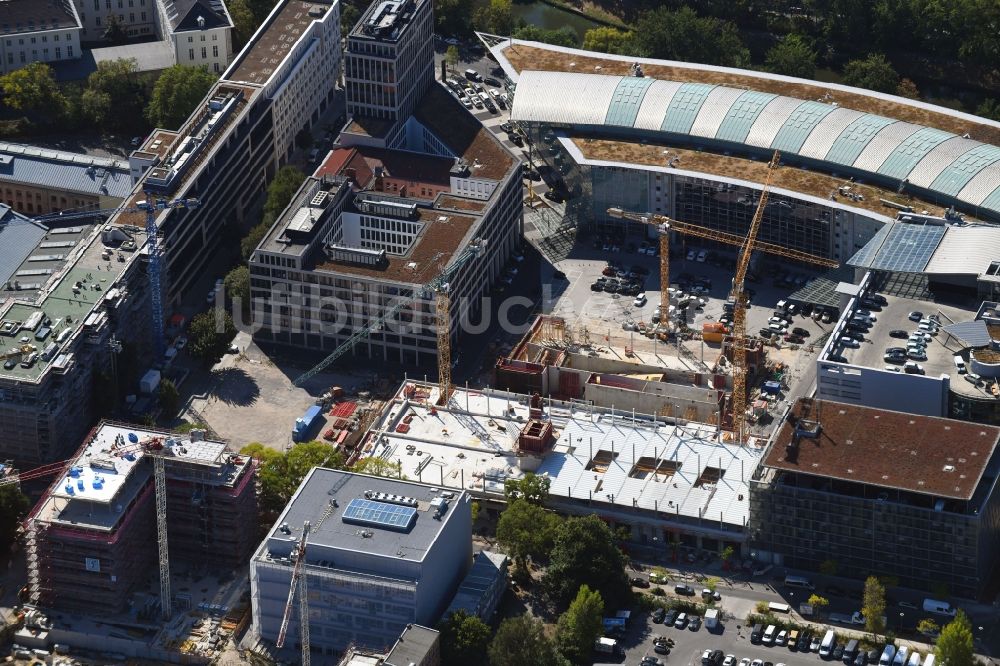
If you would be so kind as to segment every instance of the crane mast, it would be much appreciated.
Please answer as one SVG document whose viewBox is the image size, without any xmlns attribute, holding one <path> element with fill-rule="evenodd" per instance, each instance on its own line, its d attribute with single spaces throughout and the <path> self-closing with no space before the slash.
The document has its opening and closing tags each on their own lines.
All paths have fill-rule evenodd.
<svg viewBox="0 0 1000 666">
<path fill-rule="evenodd" d="M 300 640 L 302 655 L 301 662 L 303 666 L 310 666 L 310 648 L 308 603 L 305 567 L 307 539 L 311 528 L 310 521 L 304 521 L 301 537 L 294 551 L 296 557 L 289 588 L 289 594 L 285 607 L 279 631 L 275 644 L 277 648 L 282 648 L 284 645 L 296 593 L 298 591 L 300 636 Z"/>
<path fill-rule="evenodd" d="M 746 300 L 744 284 L 752 252 L 758 250 L 796 261 L 832 268 L 840 266 L 837 261 L 757 239 L 768 198 L 771 181 L 780 159 L 779 153 L 775 152 L 767 168 L 767 173 L 761 192 L 759 203 L 745 237 L 730 233 L 711 229 L 675 220 L 663 215 L 626 211 L 620 208 L 609 208 L 607 212 L 610 217 L 635 221 L 658 226 L 661 236 L 661 322 L 664 321 L 664 304 L 669 302 L 667 287 L 669 281 L 667 236 L 668 230 L 683 234 L 736 246 L 742 248 L 733 279 L 731 294 L 733 302 L 733 323 L 731 334 L 733 348 L 734 386 L 732 397 L 732 406 L 734 439 L 741 444 L 745 441 L 747 397 L 746 378 Z"/>
</svg>

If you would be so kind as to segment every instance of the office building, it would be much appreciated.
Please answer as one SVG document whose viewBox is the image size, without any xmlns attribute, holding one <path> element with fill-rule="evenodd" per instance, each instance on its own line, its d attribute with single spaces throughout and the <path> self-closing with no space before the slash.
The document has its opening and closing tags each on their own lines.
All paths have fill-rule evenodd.
<svg viewBox="0 0 1000 666">
<path fill-rule="evenodd" d="M 952 420 L 920 416 L 828 401 L 803 399 L 792 407 L 750 484 L 750 542 L 757 560 L 791 568 L 816 571 L 834 565 L 838 575 L 862 579 L 871 575 L 890 577 L 894 584 L 931 591 L 937 599 L 952 596 L 976 598 L 992 576 L 1000 544 L 1000 500 L 995 488 L 1000 467 L 997 451 L 1000 428 Z"/>
<path fill-rule="evenodd" d="M 26 546 L 30 603 L 51 609 L 95 615 L 111 615 L 124 610 L 134 589 L 158 571 L 153 463 L 143 447 L 149 442 L 162 447 L 167 491 L 168 542 L 171 560 L 236 567 L 243 563 L 253 547 L 256 521 L 256 470 L 253 460 L 230 452 L 225 443 L 205 440 L 202 430 L 181 436 L 104 422 L 91 431 L 66 471 L 55 480 L 28 516 Z"/>
<path fill-rule="evenodd" d="M 39 148 L 27 145 L 0 142 L 0 199 L 17 211 L 30 217 L 67 210 L 106 209 L 115 207 L 132 192 L 133 184 L 126 161 Z"/>
<path fill-rule="evenodd" d="M 463 321 L 477 321 L 485 296 L 520 243 L 522 187 L 518 164 L 499 142 L 436 83 L 425 93 L 414 116 L 402 126 L 418 143 L 408 152 L 365 146 L 345 146 L 332 151 L 313 177 L 307 180 L 249 259 L 256 339 L 329 352 L 402 301 L 405 306 L 382 330 L 372 332 L 350 352 L 405 365 L 434 364 L 437 354 L 435 296 L 422 288 L 451 265 L 450 289 L 452 342 L 458 341 Z"/>
<path fill-rule="evenodd" d="M 623 230 L 652 236 L 654 231 L 640 224 L 609 218 L 608 207 L 663 214 L 690 223 L 745 236 L 773 151 L 781 151 L 783 167 L 774 176 L 759 239 L 845 262 L 900 213 L 923 212 L 941 218 L 1000 221 L 1000 166 L 996 159 L 1000 137 L 996 123 L 946 108 L 855 88 L 736 69 L 596 53 L 540 43 L 491 39 L 490 50 L 516 90 L 511 117 L 523 123 L 537 148 L 536 157 L 557 172 L 571 196 L 566 213 L 569 223 L 602 232 Z"/>
<path fill-rule="evenodd" d="M 173 47 L 175 64 L 203 67 L 217 74 L 225 70 L 233 57 L 232 45 L 233 24 L 223 0 L 150 0 L 162 4 L 157 14 L 166 16 L 168 22 L 162 38 L 171 42 Z"/>
<path fill-rule="evenodd" d="M 354 646 L 379 650 L 393 644 L 409 624 L 435 626 L 471 564 L 471 498 L 467 493 L 410 481 L 368 476 L 316 467 L 307 476 L 251 559 L 251 588 L 254 630 L 263 640 L 275 641 L 282 620 L 294 563 L 291 557 L 307 521 L 309 525 L 304 572 L 309 596 L 311 650 L 318 654 L 332 655 Z M 296 604 L 289 624 L 286 648 L 297 643 L 299 617 Z"/>
<path fill-rule="evenodd" d="M 345 90 L 347 98 L 347 114 L 354 119 L 355 130 L 363 134 L 365 129 L 372 137 L 386 140 L 386 145 L 397 147 L 390 135 L 412 114 L 424 92 L 434 81 L 433 62 L 433 8 L 431 0 L 374 0 L 348 35 L 345 57 Z"/>
<path fill-rule="evenodd" d="M 0 73 L 7 73 L 35 62 L 50 63 L 78 59 L 82 56 L 81 44 L 82 20 L 71 0 L 8 0 L 0 4 Z"/>
<path fill-rule="evenodd" d="M 226 224 L 239 224 L 264 193 L 269 179 L 289 158 L 298 129 L 316 122 L 333 98 L 339 66 L 339 5 L 327 0 L 279 2 L 237 58 L 178 132 L 157 129 L 129 159 L 129 177 L 136 183 L 122 202 L 130 205 L 144 199 L 144 190 L 166 199 L 196 197 L 202 204 L 196 209 L 166 209 L 157 213 L 161 236 L 165 318 L 184 293 L 212 272 L 211 265 Z M 35 236 L 0 250 L 6 254 L 2 265 L 13 279 L 1 284 L 4 300 L 0 304 L 0 346 L 9 354 L 31 343 L 40 355 L 28 364 L 15 363 L 0 369 L 0 456 L 26 464 L 65 459 L 94 423 L 93 404 L 77 397 L 94 394 L 95 383 L 103 373 L 108 386 L 114 382 L 111 337 L 132 357 L 151 363 L 149 299 L 143 213 L 120 212 L 101 225 L 87 218 L 50 222 L 49 238 Z M 52 356 L 43 353 L 51 344 L 57 345 Z"/>
</svg>

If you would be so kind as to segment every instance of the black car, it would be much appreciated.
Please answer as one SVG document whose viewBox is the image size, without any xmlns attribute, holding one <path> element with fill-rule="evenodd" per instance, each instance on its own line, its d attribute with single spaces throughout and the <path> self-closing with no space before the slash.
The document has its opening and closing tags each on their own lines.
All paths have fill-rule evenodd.
<svg viewBox="0 0 1000 666">
<path fill-rule="evenodd" d="M 806 337 L 810 335 L 809 331 L 803 328 L 799 327 L 792 328 L 792 333 L 799 336 Z"/>
<path fill-rule="evenodd" d="M 867 666 L 868 660 L 866 653 L 861 652 L 853 659 L 853 666 Z"/>
<path fill-rule="evenodd" d="M 564 201 L 562 194 L 555 190 L 550 189 L 545 191 L 546 192 L 542 195 L 546 198 L 550 200 L 558 203 Z"/>
<path fill-rule="evenodd" d="M 695 590 L 690 585 L 684 584 L 676 584 L 673 591 L 677 594 L 687 596 L 695 596 Z"/>
<path fill-rule="evenodd" d="M 848 359 L 841 354 L 832 354 L 828 356 L 828 360 L 832 362 L 846 363 Z"/>
<path fill-rule="evenodd" d="M 652 622 L 659 624 L 664 622 L 666 613 L 665 609 L 661 608 L 656 608 L 651 615 Z"/>
<path fill-rule="evenodd" d="M 797 650 L 801 652 L 808 652 L 811 639 L 811 634 L 807 632 L 803 632 L 800 636 L 797 643 Z"/>
<path fill-rule="evenodd" d="M 484 82 L 489 85 L 495 87 L 501 87 L 501 82 L 495 78 L 491 77 L 487 77 Z"/>
<path fill-rule="evenodd" d="M 635 577 L 631 579 L 631 583 L 634 587 L 645 588 L 649 588 L 650 584 L 648 580 L 640 577 Z"/>
<path fill-rule="evenodd" d="M 909 334 L 905 330 L 899 329 L 894 329 L 889 332 L 890 337 L 903 339 L 907 338 Z"/>
<path fill-rule="evenodd" d="M 519 134 L 515 133 L 510 133 L 508 136 L 509 140 L 516 146 L 523 146 L 523 140 Z"/>
<path fill-rule="evenodd" d="M 672 609 L 667 611 L 663 619 L 663 624 L 673 626 L 674 622 L 675 622 L 678 615 L 679 614 L 677 610 Z"/>
<path fill-rule="evenodd" d="M 604 290 L 604 283 L 600 282 L 593 282 L 590 287 L 591 291 L 600 292 Z"/>
<path fill-rule="evenodd" d="M 844 645 L 837 644 L 834 648 L 832 655 L 832 659 L 835 661 L 841 661 L 843 657 Z"/>
</svg>

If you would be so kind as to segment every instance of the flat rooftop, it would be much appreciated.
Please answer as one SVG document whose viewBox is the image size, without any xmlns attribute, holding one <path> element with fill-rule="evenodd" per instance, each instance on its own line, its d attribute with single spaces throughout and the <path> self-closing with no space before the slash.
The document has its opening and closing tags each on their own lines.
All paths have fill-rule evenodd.
<svg viewBox="0 0 1000 666">
<path fill-rule="evenodd" d="M 413 114 L 418 121 L 430 130 L 458 157 L 464 158 L 472 170 L 471 177 L 500 181 L 514 165 L 514 158 L 500 142 L 496 136 L 482 125 L 439 81 L 428 88 Z"/>
<path fill-rule="evenodd" d="M 763 185 L 767 174 L 768 162 L 679 147 L 663 141 L 634 142 L 577 136 L 566 139 L 588 160 L 642 165 L 661 168 L 668 172 L 690 172 L 695 178 L 702 172 Z M 786 165 L 779 168 L 772 178 L 773 189 L 808 194 L 827 201 L 835 201 L 845 206 L 873 212 L 894 219 L 899 210 L 881 203 L 883 199 L 937 216 L 943 216 L 947 208 L 915 197 L 819 172 Z M 673 167 L 667 169 L 667 162 L 676 157 L 677 161 Z M 718 197 L 734 197 L 734 193 L 722 192 Z M 846 188 L 842 194 L 840 188 Z"/>
<path fill-rule="evenodd" d="M 804 80 L 761 73 L 695 64 L 610 55 L 519 40 L 505 40 L 492 51 L 502 56 L 517 73 L 526 70 L 589 73 L 609 75 L 632 76 L 632 63 L 641 62 L 644 76 L 672 81 L 709 84 L 748 89 L 807 100 L 821 99 L 851 109 L 857 109 L 916 124 L 940 129 L 960 135 L 968 133 L 977 141 L 1000 145 L 1000 127 L 976 119 L 968 114 L 948 113 L 946 109 L 916 102 L 908 102 L 898 97 Z"/>
<path fill-rule="evenodd" d="M 766 467 L 826 478 L 830 478 L 946 498 L 968 500 L 972 498 L 1000 438 L 1000 428 L 942 418 L 922 416 L 816 400 L 809 409 L 801 399 L 792 409 L 796 416 L 807 414 L 809 418 L 822 424 L 818 438 L 800 438 L 796 462 L 787 460 L 785 448 L 792 440 L 796 428 L 789 421 L 783 423 L 764 461 Z"/>
<path fill-rule="evenodd" d="M 551 450 L 540 459 L 529 458 L 536 473 L 551 477 L 550 495 L 567 500 L 592 500 L 627 511 L 637 508 L 691 518 L 708 517 L 742 527 L 749 513 L 747 483 L 762 454 L 761 442 L 755 439 L 744 448 L 725 444 L 714 426 L 694 423 L 671 425 L 640 415 L 625 414 L 601 408 L 581 409 L 580 405 L 545 401 L 545 420 L 552 424 L 554 440 Z M 432 415 L 427 405 L 437 403 L 437 386 L 410 381 L 403 385 L 372 430 L 374 434 L 365 444 L 364 455 L 379 455 L 401 462 L 405 475 L 452 488 L 458 487 L 485 495 L 502 495 L 505 479 L 523 476 L 522 461 L 516 452 L 519 433 L 530 418 L 527 396 L 500 391 L 457 388 L 446 407 L 436 407 Z"/>
<path fill-rule="evenodd" d="M 398 150 L 390 150 L 365 146 L 352 146 L 333 149 L 312 175 L 317 178 L 326 175 L 340 175 L 351 178 L 359 189 L 377 189 L 377 179 L 383 178 L 404 180 L 422 184 L 431 183 L 446 187 L 450 186 L 450 171 L 456 161 L 451 158 L 434 156 Z M 408 196 L 414 196 L 415 192 L 407 191 Z"/>
<path fill-rule="evenodd" d="M 409 26 L 413 16 L 427 0 L 375 0 L 369 4 L 368 8 L 354 26 L 349 35 L 350 40 L 357 39 L 390 42 L 398 41 Z"/>
<path fill-rule="evenodd" d="M 60 191 L 85 193 L 89 195 L 125 198 L 131 191 L 133 186 L 127 162 L 83 154 L 52 150 L 14 143 L 0 142 L 0 183 L 24 183 Z"/>
<path fill-rule="evenodd" d="M 876 369 L 895 367 L 902 371 L 903 365 L 887 363 L 883 357 L 888 347 L 907 347 L 907 338 L 894 338 L 889 333 L 894 330 L 906 331 L 907 336 L 917 331 L 918 323 L 909 319 L 909 312 L 920 312 L 925 316 L 937 313 L 943 324 L 974 319 L 975 312 L 959 307 L 921 300 L 882 294 L 889 303 L 880 310 L 868 308 L 877 320 L 865 336 L 866 340 L 856 350 L 839 344 L 835 350 L 844 356 L 849 364 Z M 962 343 L 940 331 L 927 345 L 927 361 L 917 361 L 924 369 L 926 377 L 937 377 L 947 374 L 950 378 L 950 389 L 958 393 L 978 397 L 985 397 L 984 390 L 964 380 L 955 367 L 954 356 L 963 351 Z M 840 318 L 842 322 L 850 321 L 853 311 L 845 311 Z"/>
<path fill-rule="evenodd" d="M 392 558 L 404 557 L 412 561 L 421 562 L 454 512 L 450 507 L 439 521 L 434 519 L 435 509 L 431 507 L 431 501 L 443 496 L 439 488 L 413 481 L 371 476 L 317 467 L 306 477 L 269 533 L 266 542 L 266 550 L 275 555 L 286 555 L 300 537 L 304 521 L 310 521 L 309 545 L 336 551 L 345 550 Z M 379 508 L 400 511 L 412 510 L 416 513 L 410 528 L 405 530 L 377 524 L 385 517 L 378 512 L 371 515 L 372 521 L 360 522 L 344 520 L 354 500 L 375 503 Z M 410 507 L 374 499 L 378 493 L 415 500 L 415 506 Z M 462 495 L 453 493 L 453 498 L 447 501 L 453 506 L 462 499 Z M 285 524 L 288 528 L 287 532 L 281 530 Z"/>
<path fill-rule="evenodd" d="M 38 504 L 36 517 L 44 522 L 101 530 L 112 530 L 123 516 L 122 511 L 143 488 L 151 473 L 151 466 L 141 464 L 144 455 L 142 444 L 158 438 L 164 445 L 164 457 L 170 478 L 184 476 L 177 464 L 182 462 L 199 466 L 198 474 L 203 483 L 214 485 L 221 483 L 231 485 L 239 471 L 251 464 L 250 459 L 230 454 L 224 442 L 191 439 L 191 434 L 172 434 L 165 431 L 142 430 L 129 425 L 104 423 L 96 429 L 92 438 L 84 443 L 64 472 Z"/>
<path fill-rule="evenodd" d="M 258 30 L 250 44 L 240 52 L 238 59 L 231 64 L 224 75 L 224 81 L 263 84 L 268 80 L 312 22 L 323 17 L 333 4 L 332 0 L 286 0 L 279 9 L 273 10 L 266 21 Z"/>
</svg>

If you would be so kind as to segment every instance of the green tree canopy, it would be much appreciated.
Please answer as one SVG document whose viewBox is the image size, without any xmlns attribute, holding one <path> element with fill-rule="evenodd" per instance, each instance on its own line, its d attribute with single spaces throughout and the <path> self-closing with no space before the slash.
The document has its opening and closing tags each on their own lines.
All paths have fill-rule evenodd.
<svg viewBox="0 0 1000 666">
<path fill-rule="evenodd" d="M 542 622 L 525 613 L 502 621 L 489 646 L 489 666 L 565 666 L 569 663 L 559 654 L 553 641 L 546 636 Z"/>
<path fill-rule="evenodd" d="M 582 585 L 566 611 L 558 618 L 556 639 L 560 652 L 573 663 L 582 664 L 591 656 L 595 641 L 603 634 L 603 623 L 604 603 L 599 592 L 592 590 L 586 585 Z"/>
<path fill-rule="evenodd" d="M 330 445 L 319 441 L 314 441 L 295 445 L 285 453 L 268 447 L 260 443 L 252 443 L 243 447 L 240 452 L 244 455 L 252 456 L 260 461 L 259 475 L 261 486 L 259 505 L 262 512 L 269 513 L 276 513 L 282 510 L 309 471 L 317 466 L 338 469 L 344 468 L 344 457 Z"/>
<path fill-rule="evenodd" d="M 158 399 L 159 405 L 165 416 L 170 417 L 174 416 L 178 410 L 180 396 L 175 384 L 170 378 L 163 378 L 160 383 L 158 389 Z"/>
<path fill-rule="evenodd" d="M 464 610 L 457 610 L 439 624 L 442 666 L 465 666 L 469 664 L 480 664 L 485 663 L 492 630 L 480 618 L 474 615 L 470 615 Z"/>
<path fill-rule="evenodd" d="M 748 49 L 743 44 L 735 25 L 731 22 L 709 17 L 700 17 L 689 7 L 672 10 L 665 6 L 641 14 L 634 31 L 636 45 L 640 53 L 648 57 L 736 67 L 746 67 L 750 60 Z"/>
<path fill-rule="evenodd" d="M 815 77 L 817 54 L 810 44 L 803 36 L 796 34 L 789 34 L 767 52 L 766 59 L 767 68 L 773 73 L 810 79 Z"/>
<path fill-rule="evenodd" d="M 514 499 L 501 514 L 497 526 L 496 534 L 497 538 L 517 565 L 523 567 L 528 557 L 541 558 L 549 552 L 554 544 L 557 530 L 561 520 L 557 515 L 539 506 L 522 499 Z"/>
<path fill-rule="evenodd" d="M 480 7 L 473 13 L 473 26 L 480 31 L 502 36 L 511 36 L 518 26 L 512 10 L 512 0 L 489 0 L 488 4 Z"/>
<path fill-rule="evenodd" d="M 899 76 L 893 67 L 882 54 L 872 54 L 863 59 L 849 61 L 844 69 L 844 80 L 846 84 L 885 93 L 895 93 L 899 84 Z"/>
<path fill-rule="evenodd" d="M 1000 100 L 993 98 L 989 98 L 980 103 L 976 110 L 976 115 L 993 120 L 1000 120 Z"/>
<path fill-rule="evenodd" d="M 122 21 L 113 13 L 107 14 L 106 26 L 103 35 L 103 39 L 108 46 L 113 46 L 125 44 L 129 41 L 129 37 L 127 29 Z"/>
<path fill-rule="evenodd" d="M 600 593 L 605 602 L 613 606 L 625 600 L 630 588 L 625 569 L 625 559 L 609 526 L 595 515 L 565 519 L 556 531 L 555 543 L 551 551 L 550 560 L 544 580 L 545 589 L 557 603 L 568 603 L 575 596 L 581 585 L 586 584 Z"/>
<path fill-rule="evenodd" d="M 504 488 L 505 497 L 509 503 L 516 499 L 524 499 L 530 503 L 542 506 L 548 498 L 551 481 L 549 477 L 536 475 L 528 471 L 522 479 L 507 479 Z"/>
<path fill-rule="evenodd" d="M 468 35 L 471 30 L 471 21 L 475 4 L 474 0 L 434 0 L 434 14 L 436 26 L 436 33 L 444 35 Z"/>
<path fill-rule="evenodd" d="M 601 26 L 586 31 L 583 42 L 583 49 L 611 54 L 630 55 L 634 50 L 634 36 L 632 32 L 623 31 L 613 27 Z"/>
<path fill-rule="evenodd" d="M 234 310 L 237 302 L 243 313 L 248 313 L 250 309 L 250 278 L 249 269 L 246 264 L 240 264 L 229 271 L 224 279 L 224 287 L 226 296 L 232 300 L 234 304 Z"/>
<path fill-rule="evenodd" d="M 974 641 L 971 624 L 964 611 L 959 610 L 954 619 L 942 628 L 936 642 L 936 653 L 938 661 L 943 666 L 971 666 L 976 663 L 974 655 Z"/>
<path fill-rule="evenodd" d="M 0 487 L 0 544 L 4 544 L 4 550 L 0 551 L 0 562 L 5 562 L 10 554 L 9 548 L 15 541 L 17 536 L 19 521 L 24 518 L 30 506 L 29 500 L 20 490 L 18 484 L 9 484 Z"/>
<path fill-rule="evenodd" d="M 19 111 L 41 111 L 63 105 L 65 101 L 53 77 L 52 70 L 47 64 L 35 62 L 0 76 L 0 89 L 3 95 L 3 102 L 9 107 Z"/>
<path fill-rule="evenodd" d="M 533 41 L 569 47 L 578 47 L 580 44 L 580 40 L 575 30 L 568 26 L 564 26 L 557 29 L 544 29 L 534 25 L 525 25 L 514 32 L 513 37 L 524 40 Z"/>
<path fill-rule="evenodd" d="M 96 70 L 88 76 L 86 87 L 82 95 L 81 103 L 84 114 L 92 123 L 105 128 L 119 130 L 145 127 L 144 117 L 141 112 L 145 104 L 146 92 L 138 73 L 138 67 L 136 59 L 121 59 L 99 62 Z"/>
<path fill-rule="evenodd" d="M 399 462 L 376 456 L 360 458 L 354 465 L 352 471 L 362 474 L 402 479 L 406 478 L 402 473 L 402 468 Z"/>
<path fill-rule="evenodd" d="M 885 630 L 885 622 L 884 617 L 886 605 L 885 596 L 885 589 L 881 582 L 875 576 L 871 576 L 865 581 L 861 612 L 864 617 L 866 630 L 874 634 L 882 634 Z"/>
<path fill-rule="evenodd" d="M 268 227 L 275 220 L 289 203 L 296 192 L 305 180 L 306 175 L 295 166 L 285 166 L 278 170 L 268 186 L 267 197 L 264 207 L 264 219 L 269 220 Z"/>
<path fill-rule="evenodd" d="M 260 24 L 251 10 L 247 0 L 228 0 L 226 5 L 234 25 L 233 34 L 233 45 L 234 51 L 239 51 L 249 40 Z"/>
<path fill-rule="evenodd" d="M 189 117 L 211 88 L 217 78 L 205 68 L 182 65 L 174 65 L 161 73 L 154 86 L 151 100 L 146 109 L 146 117 L 152 125 L 168 129 L 177 129 Z"/>
<path fill-rule="evenodd" d="M 209 311 L 197 314 L 192 318 L 189 330 L 189 347 L 193 356 L 200 359 L 207 365 L 211 365 L 219 361 L 227 351 L 230 343 L 237 332 L 234 324 L 231 315 L 220 308 L 214 308 Z"/>
</svg>

